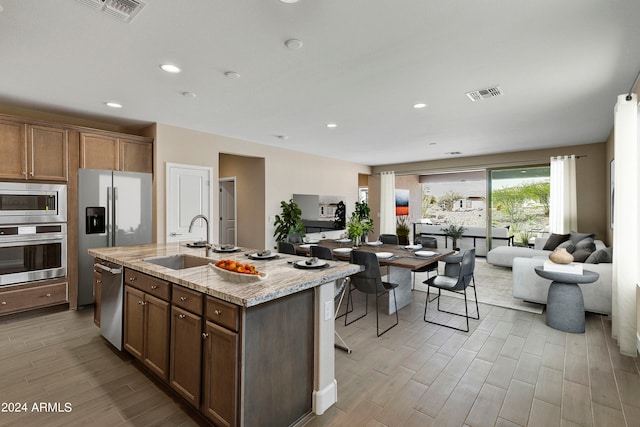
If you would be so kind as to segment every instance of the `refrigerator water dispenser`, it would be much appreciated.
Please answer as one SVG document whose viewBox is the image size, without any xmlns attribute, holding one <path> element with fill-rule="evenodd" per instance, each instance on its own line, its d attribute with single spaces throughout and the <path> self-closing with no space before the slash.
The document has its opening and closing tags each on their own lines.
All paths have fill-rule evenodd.
<svg viewBox="0 0 640 427">
<path fill-rule="evenodd" d="M 100 234 L 105 233 L 105 207 L 86 207 L 86 234 Z"/>
</svg>

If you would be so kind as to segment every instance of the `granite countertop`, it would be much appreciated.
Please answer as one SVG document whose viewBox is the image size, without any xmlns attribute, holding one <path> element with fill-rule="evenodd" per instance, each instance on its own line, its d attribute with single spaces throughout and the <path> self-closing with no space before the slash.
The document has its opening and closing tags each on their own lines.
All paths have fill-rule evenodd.
<svg viewBox="0 0 640 427">
<path fill-rule="evenodd" d="M 267 274 L 267 278 L 248 284 L 232 283 L 223 279 L 208 265 L 180 270 L 176 270 L 143 261 L 143 259 L 182 254 L 204 257 L 206 251 L 202 248 L 189 248 L 178 243 L 165 243 L 122 247 L 94 248 L 88 251 L 91 256 L 113 262 L 120 265 L 221 299 L 241 306 L 250 307 L 314 287 L 318 285 L 351 275 L 360 271 L 360 267 L 343 261 L 329 261 L 330 267 L 319 269 L 297 269 L 290 263 L 304 259 L 305 257 L 282 254 L 278 254 L 278 258 L 267 260 L 250 260 L 245 254 L 257 252 L 256 250 L 244 248 L 237 252 L 227 253 L 218 253 L 210 251 L 209 258 L 212 264 L 221 259 L 231 259 L 255 265 L 258 270 Z"/>
</svg>

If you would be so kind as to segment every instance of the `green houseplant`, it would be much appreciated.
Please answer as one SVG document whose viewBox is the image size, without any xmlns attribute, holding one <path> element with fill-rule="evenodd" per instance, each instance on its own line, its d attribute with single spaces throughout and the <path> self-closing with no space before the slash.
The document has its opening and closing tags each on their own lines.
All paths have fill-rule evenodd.
<svg viewBox="0 0 640 427">
<path fill-rule="evenodd" d="M 359 246 L 362 240 L 369 232 L 373 230 L 373 222 L 370 216 L 370 209 L 366 202 L 361 202 L 357 201 L 355 204 L 355 209 L 346 225 L 349 236 L 353 238 L 354 242 L 354 246 Z"/>
<path fill-rule="evenodd" d="M 401 215 L 396 218 L 396 233 L 399 239 L 399 243 L 402 245 L 406 245 L 409 244 L 408 236 L 410 235 L 409 219 L 407 215 Z"/>
<path fill-rule="evenodd" d="M 274 235 L 277 241 L 286 241 L 288 234 L 294 233 L 298 233 L 303 237 L 305 233 L 305 227 L 301 219 L 301 209 L 291 198 L 289 202 L 281 201 L 281 207 L 282 211 L 280 215 L 276 215 L 274 223 L 275 228 Z"/>
<path fill-rule="evenodd" d="M 441 228 L 444 234 L 452 239 L 452 248 L 457 251 L 457 241 L 462 237 L 464 232 L 467 229 L 463 226 L 458 226 L 451 224 L 445 228 Z"/>
</svg>

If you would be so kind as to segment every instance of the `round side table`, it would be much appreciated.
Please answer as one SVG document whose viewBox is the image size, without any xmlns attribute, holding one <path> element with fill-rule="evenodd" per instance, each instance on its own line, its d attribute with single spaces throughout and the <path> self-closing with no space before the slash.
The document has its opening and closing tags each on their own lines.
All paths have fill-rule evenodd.
<svg viewBox="0 0 640 427">
<path fill-rule="evenodd" d="M 578 284 L 586 284 L 595 282 L 599 278 L 599 274 L 588 270 L 584 270 L 582 275 L 576 274 L 547 271 L 541 266 L 536 266 L 535 271 L 539 276 L 552 281 L 548 291 L 546 311 L 547 315 L 547 325 L 555 329 L 567 332 L 576 333 L 584 333 L 585 329 L 585 317 L 584 302 L 582 292 Z"/>
</svg>

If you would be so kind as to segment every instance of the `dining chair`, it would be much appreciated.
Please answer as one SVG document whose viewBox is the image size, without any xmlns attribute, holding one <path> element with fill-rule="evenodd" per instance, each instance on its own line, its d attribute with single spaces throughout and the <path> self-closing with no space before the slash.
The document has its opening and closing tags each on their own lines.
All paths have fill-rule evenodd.
<svg viewBox="0 0 640 427">
<path fill-rule="evenodd" d="M 399 245 L 399 239 L 397 235 L 393 234 L 380 234 L 379 239 L 379 241 L 383 243 L 384 244 L 392 244 Z"/>
<path fill-rule="evenodd" d="M 338 318 L 338 313 L 347 289 L 347 286 L 350 282 L 349 277 L 343 279 L 336 282 L 334 297 L 334 320 Z M 333 260 L 333 255 L 331 249 L 324 246 L 315 245 L 310 247 L 310 256 L 326 260 Z M 352 351 L 336 330 L 334 330 L 335 335 L 341 344 L 334 342 L 334 346 L 350 354 Z"/>
<path fill-rule="evenodd" d="M 292 243 L 286 242 L 278 242 L 277 246 L 278 248 L 278 252 L 286 254 L 297 255 L 295 248 L 295 247 Z"/>
<path fill-rule="evenodd" d="M 348 322 L 348 312 L 345 316 L 345 326 L 350 324 L 364 317 L 368 314 L 368 295 L 371 294 L 375 295 L 376 309 L 376 328 L 377 336 L 379 337 L 394 327 L 399 323 L 395 288 L 397 288 L 398 284 L 387 282 L 383 282 L 381 278 L 378 258 L 375 253 L 355 250 L 351 252 L 350 263 L 364 266 L 364 271 L 359 272 L 351 276 L 351 281 L 354 289 L 349 289 L 347 307 L 352 299 L 352 294 L 353 290 L 358 290 L 365 294 L 365 313 L 352 321 Z M 379 320 L 379 312 L 378 301 L 380 297 L 386 294 L 391 298 L 391 292 L 393 292 L 396 319 L 395 323 L 380 333 Z"/>
<path fill-rule="evenodd" d="M 303 243 L 303 239 L 300 233 L 289 233 L 291 234 L 287 234 L 287 242 L 296 244 L 297 243 Z"/>
<path fill-rule="evenodd" d="M 438 274 L 438 263 L 437 261 L 423 267 L 411 270 L 413 274 L 412 289 L 415 289 L 415 278 L 417 273 L 427 272 L 427 279 L 429 279 L 430 273 L 434 271 Z M 423 236 L 419 236 L 414 239 L 414 244 L 420 244 L 424 248 L 437 248 L 437 240 L 432 237 Z"/>
<path fill-rule="evenodd" d="M 475 264 L 475 248 L 466 250 L 462 254 L 457 276 L 437 275 L 423 282 L 427 285 L 427 295 L 425 304 L 424 321 L 430 323 L 466 332 L 469 332 L 469 318 L 479 320 L 479 312 L 474 274 Z M 437 311 L 443 312 L 458 316 L 465 317 L 466 321 L 466 329 L 459 328 L 445 324 L 427 320 L 427 312 L 428 304 L 432 302 L 437 299 Z M 464 295 L 465 314 L 457 313 L 440 309 L 440 299 L 442 290 L 456 293 Z M 476 317 L 470 316 L 469 313 L 466 288 L 473 287 L 476 309 Z M 430 287 L 438 288 L 438 296 L 430 300 Z"/>
</svg>

